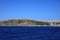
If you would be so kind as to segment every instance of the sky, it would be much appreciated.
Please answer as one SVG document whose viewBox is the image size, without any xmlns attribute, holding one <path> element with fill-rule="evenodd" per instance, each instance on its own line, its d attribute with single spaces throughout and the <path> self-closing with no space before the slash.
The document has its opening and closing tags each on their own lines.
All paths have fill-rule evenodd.
<svg viewBox="0 0 60 40">
<path fill-rule="evenodd" d="M 0 20 L 4 20 L 13 19 L 30 19 L 43 20 L 60 20 L 60 0 L 0 0 Z"/>
</svg>

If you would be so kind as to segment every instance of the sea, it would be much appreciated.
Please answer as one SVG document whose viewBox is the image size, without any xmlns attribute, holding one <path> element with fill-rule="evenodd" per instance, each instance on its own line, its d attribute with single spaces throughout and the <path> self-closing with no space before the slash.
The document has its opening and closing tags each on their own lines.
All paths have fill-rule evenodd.
<svg viewBox="0 0 60 40">
<path fill-rule="evenodd" d="M 55 27 L 53 26 L 38 26 L 40 27 L 36 26 L 32 27 L 34 26 L 0 26 L 0 40 L 60 40 L 60 27 L 56 26 Z"/>
</svg>

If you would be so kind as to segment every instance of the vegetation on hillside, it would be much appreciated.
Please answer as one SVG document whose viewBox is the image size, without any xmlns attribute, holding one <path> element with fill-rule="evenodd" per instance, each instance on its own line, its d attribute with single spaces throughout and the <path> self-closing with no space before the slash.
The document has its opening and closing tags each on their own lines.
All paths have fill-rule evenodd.
<svg viewBox="0 0 60 40">
<path fill-rule="evenodd" d="M 33 20 L 27 19 L 14 19 L 12 20 L 1 21 L 0 23 L 0 26 L 22 26 L 25 25 L 23 26 L 27 25 L 25 26 L 32 25 L 30 26 L 35 25 L 60 25 L 60 22 L 46 22 Z"/>
</svg>

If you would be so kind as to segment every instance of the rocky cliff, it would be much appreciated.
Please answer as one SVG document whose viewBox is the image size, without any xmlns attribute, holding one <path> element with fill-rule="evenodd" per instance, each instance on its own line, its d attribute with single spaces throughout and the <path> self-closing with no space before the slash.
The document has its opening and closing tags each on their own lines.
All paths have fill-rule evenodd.
<svg viewBox="0 0 60 40">
<path fill-rule="evenodd" d="M 0 26 L 56 26 L 54 25 L 59 26 L 60 26 L 60 21 L 39 21 L 27 19 L 15 19 L 11 20 L 7 20 L 3 21 L 0 22 Z"/>
<path fill-rule="evenodd" d="M 15 19 L 11 20 L 7 20 L 3 21 L 0 22 L 0 26 L 28 26 L 39 25 L 51 25 L 47 22 L 37 21 L 36 20 L 24 19 Z"/>
</svg>

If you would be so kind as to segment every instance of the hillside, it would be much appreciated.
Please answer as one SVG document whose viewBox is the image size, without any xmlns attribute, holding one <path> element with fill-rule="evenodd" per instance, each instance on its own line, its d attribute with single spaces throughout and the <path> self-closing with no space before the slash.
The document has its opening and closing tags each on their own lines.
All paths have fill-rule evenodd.
<svg viewBox="0 0 60 40">
<path fill-rule="evenodd" d="M 39 21 L 27 19 L 14 19 L 12 20 L 8 20 L 2 21 L 0 22 L 0 26 L 60 26 L 60 21 Z"/>
<path fill-rule="evenodd" d="M 3 21 L 0 22 L 0 26 L 28 26 L 39 25 L 51 25 L 47 22 L 37 21 L 36 20 L 24 19 L 15 19 L 11 20 L 7 20 Z"/>
</svg>

